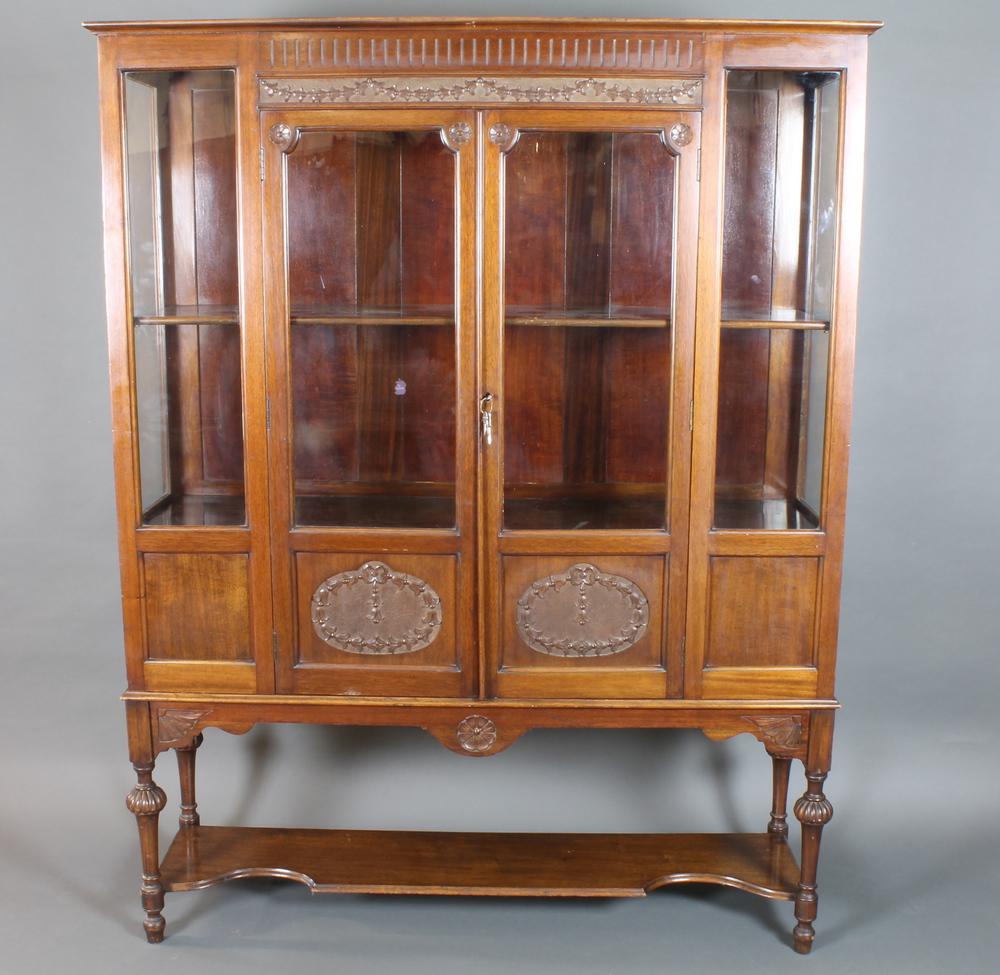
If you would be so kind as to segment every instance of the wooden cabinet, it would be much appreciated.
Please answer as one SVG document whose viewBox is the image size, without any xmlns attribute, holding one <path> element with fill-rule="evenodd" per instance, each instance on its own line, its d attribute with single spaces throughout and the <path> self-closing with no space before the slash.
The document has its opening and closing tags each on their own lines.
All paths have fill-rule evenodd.
<svg viewBox="0 0 1000 975">
<path fill-rule="evenodd" d="M 795 903 L 795 949 L 810 950 L 819 837 L 833 810 L 822 792 L 830 761 L 858 254 L 867 37 L 878 24 L 667 21 L 367 21 L 89 24 L 100 40 L 108 308 L 128 677 L 129 744 L 139 780 L 128 801 L 140 824 L 148 940 L 163 938 L 163 895 L 247 875 L 295 876 L 317 890 L 632 895 L 685 879 L 719 883 Z M 537 727 L 700 728 L 715 740 L 752 733 L 773 759 L 773 810 L 760 835 L 498 835 L 235 829 L 200 825 L 194 799 L 194 755 L 205 727 L 241 733 L 258 722 L 423 726 L 458 754 L 490 756 Z M 156 756 L 172 748 L 181 762 L 181 829 L 161 863 L 155 832 L 165 796 L 151 777 Z M 786 797 L 791 760 L 803 762 L 808 787 L 793 809 L 802 825 L 801 868 L 787 848 Z"/>
</svg>

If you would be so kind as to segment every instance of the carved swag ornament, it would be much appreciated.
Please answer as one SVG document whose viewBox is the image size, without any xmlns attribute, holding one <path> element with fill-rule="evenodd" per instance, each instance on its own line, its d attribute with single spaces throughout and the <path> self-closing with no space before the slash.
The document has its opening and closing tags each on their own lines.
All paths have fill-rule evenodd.
<svg viewBox="0 0 1000 975">
<path fill-rule="evenodd" d="M 573 657 L 602 656 L 620 653 L 637 643 L 645 633 L 649 618 L 649 606 L 646 596 L 636 584 L 624 577 L 603 573 L 591 563 L 577 563 L 564 572 L 533 582 L 518 601 L 516 622 L 518 633 L 527 645 L 536 651 L 554 656 Z"/>
<path fill-rule="evenodd" d="M 439 634 L 442 622 L 440 597 L 427 582 L 409 574 L 394 571 L 384 563 L 372 560 L 353 570 L 331 576 L 318 586 L 312 597 L 311 616 L 315 631 L 324 642 L 339 650 L 360 654 L 399 654 L 417 651 L 430 645 Z"/>
</svg>

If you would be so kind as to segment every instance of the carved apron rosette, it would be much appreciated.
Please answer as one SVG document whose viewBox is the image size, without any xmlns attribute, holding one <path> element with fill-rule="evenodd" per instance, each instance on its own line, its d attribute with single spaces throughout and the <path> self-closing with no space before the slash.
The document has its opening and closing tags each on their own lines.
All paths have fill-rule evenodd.
<svg viewBox="0 0 1000 975">
<path fill-rule="evenodd" d="M 439 634 L 442 622 L 440 597 L 427 582 L 411 575 L 394 571 L 383 562 L 371 561 L 354 570 L 331 576 L 318 586 L 312 597 L 311 616 L 315 631 L 324 642 L 339 650 L 360 654 L 399 654 L 413 652 L 427 647 Z"/>
<path fill-rule="evenodd" d="M 604 656 L 619 653 L 636 644 L 645 633 L 649 617 L 649 606 L 646 596 L 636 584 L 623 577 L 600 572 L 593 564 L 579 563 L 562 573 L 533 582 L 518 601 L 516 622 L 518 633 L 527 645 L 536 651 L 554 656 L 575 657 Z"/>
</svg>

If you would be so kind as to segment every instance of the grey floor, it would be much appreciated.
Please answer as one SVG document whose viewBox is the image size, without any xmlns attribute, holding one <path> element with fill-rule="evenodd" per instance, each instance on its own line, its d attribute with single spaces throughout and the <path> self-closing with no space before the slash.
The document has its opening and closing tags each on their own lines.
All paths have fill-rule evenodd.
<svg viewBox="0 0 1000 975">
<path fill-rule="evenodd" d="M 315 0 L 38 0 L 0 10 L 0 54 L 6 125 L 0 164 L 0 898 L 0 975 L 263 972 L 467 975 L 808 972 L 841 975 L 993 975 L 1000 952 L 1000 844 L 996 843 L 1000 790 L 1000 611 L 995 554 L 1000 540 L 1000 410 L 996 321 L 1000 136 L 995 77 L 1000 6 L 991 0 L 690 0 L 633 0 L 612 10 L 601 0 L 453 0 L 370 3 Z M 133 780 L 125 755 L 121 655 L 102 297 L 95 45 L 79 20 L 427 13 L 835 18 L 884 19 L 888 25 L 872 39 L 864 257 L 838 692 L 843 704 L 828 791 L 837 811 L 823 841 L 817 946 L 807 959 L 790 950 L 791 907 L 732 891 L 676 888 L 642 899 L 613 901 L 317 896 L 292 883 L 248 882 L 167 898 L 168 940 L 149 947 L 140 931 L 138 842 L 123 800 Z M 256 728 L 243 738 L 210 731 L 199 757 L 204 821 L 222 824 L 531 830 L 746 830 L 763 828 L 769 803 L 769 762 L 748 735 L 719 745 L 694 732 L 534 732 L 493 759 L 456 757 L 419 730 Z M 168 755 L 156 777 L 176 800 L 175 770 Z"/>
</svg>

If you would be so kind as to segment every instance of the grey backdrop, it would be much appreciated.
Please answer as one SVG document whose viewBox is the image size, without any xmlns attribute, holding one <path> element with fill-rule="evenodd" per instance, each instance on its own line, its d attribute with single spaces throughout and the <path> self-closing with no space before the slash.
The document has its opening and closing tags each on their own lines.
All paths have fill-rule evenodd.
<svg viewBox="0 0 1000 975">
<path fill-rule="evenodd" d="M 1000 116 L 995 77 L 1000 7 L 994 0 L 674 0 L 546 0 L 398 0 L 327 2 L 316 0 L 8 0 L 0 17 L 3 106 L 0 323 L 0 491 L 0 972 L 9 973 L 240 972 L 434 973 L 620 975 L 643 972 L 983 973 L 996 971 L 1000 861 L 995 840 L 1000 794 L 996 562 L 1000 489 L 997 305 Z M 872 41 L 865 233 L 839 695 L 844 704 L 828 790 L 837 812 L 823 842 L 819 936 L 811 959 L 795 956 L 787 945 L 792 908 L 722 889 L 707 895 L 675 889 L 633 902 L 311 897 L 301 885 L 251 882 L 167 898 L 168 941 L 146 946 L 139 927 L 137 842 L 122 798 L 132 783 L 118 694 L 123 687 L 103 316 L 95 41 L 77 25 L 83 20 L 376 14 L 711 16 L 886 20 Z M 757 829 L 766 821 L 769 771 L 762 749 L 746 736 L 718 746 L 696 733 L 534 732 L 501 755 L 482 762 L 458 758 L 419 731 L 258 728 L 242 739 L 211 732 L 201 754 L 203 812 L 215 823 L 538 829 Z M 174 793 L 172 760 L 157 777 Z"/>
</svg>

